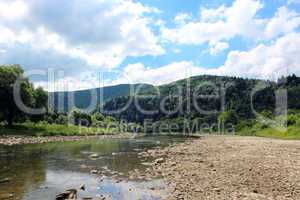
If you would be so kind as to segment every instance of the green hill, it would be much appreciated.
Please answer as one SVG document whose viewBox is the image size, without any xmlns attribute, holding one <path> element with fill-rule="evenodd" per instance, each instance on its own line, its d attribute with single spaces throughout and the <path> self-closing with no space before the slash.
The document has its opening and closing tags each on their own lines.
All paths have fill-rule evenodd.
<svg viewBox="0 0 300 200">
<path fill-rule="evenodd" d="M 212 76 L 206 75 L 204 76 L 198 76 L 159 86 L 155 89 L 154 87 L 149 88 L 141 93 L 133 96 L 125 96 L 114 98 L 106 102 L 103 106 L 103 111 L 118 119 L 122 119 L 131 122 L 136 122 L 143 123 L 147 118 L 161 123 L 175 122 L 179 125 L 185 118 L 190 121 L 197 120 L 202 124 L 206 123 L 209 124 L 218 123 L 221 117 L 226 121 L 236 124 L 241 121 L 246 121 L 250 123 L 251 119 L 255 119 L 255 113 L 270 113 L 270 115 L 277 115 L 284 112 L 285 101 L 281 103 L 276 102 L 276 98 L 281 98 L 281 96 L 275 95 L 283 89 L 288 93 L 288 110 L 300 109 L 300 78 L 293 76 L 281 79 L 276 82 L 262 80 L 220 76 Z M 117 113 L 110 113 L 116 110 L 122 110 Z M 160 91 L 159 95 L 156 91 Z M 126 105 L 125 109 L 121 109 Z"/>
<path fill-rule="evenodd" d="M 56 111 L 67 112 L 75 108 L 75 107 L 81 109 L 86 110 L 88 113 L 96 109 L 96 107 L 94 107 L 87 109 L 93 97 L 96 101 L 97 106 L 102 104 L 107 101 L 117 97 L 126 96 L 130 95 L 130 94 L 134 93 L 137 88 L 146 89 L 153 86 L 145 84 L 121 84 L 121 85 L 102 87 L 104 88 L 97 88 L 86 90 L 66 92 L 53 92 L 49 93 L 49 99 L 51 107 Z M 96 99 L 95 97 L 96 94 Z M 74 103 L 69 103 L 72 102 Z"/>
<path fill-rule="evenodd" d="M 97 94 L 97 109 L 92 108 L 88 111 L 98 111 L 106 116 L 114 117 L 118 121 L 124 120 L 128 122 L 143 124 L 146 120 L 150 120 L 158 126 L 172 124 L 179 126 L 179 132 L 186 128 L 186 124 L 194 129 L 194 124 L 207 125 L 214 130 L 218 129 L 220 122 L 227 124 L 232 124 L 236 129 L 243 130 L 269 128 L 261 120 L 257 119 L 257 114 L 271 118 L 285 113 L 287 105 L 288 112 L 300 110 L 300 78 L 293 75 L 280 79 L 277 82 L 257 79 L 249 79 L 234 77 L 203 75 L 177 81 L 165 85 L 155 86 L 145 84 L 127 85 L 121 85 L 74 92 L 53 93 L 55 101 L 55 109 L 59 108 L 57 102 L 59 94 L 64 95 L 65 101 L 70 94 L 75 96 L 76 106 L 80 108 L 86 108 L 91 98 L 92 90 Z M 69 111 L 73 107 L 64 102 L 64 107 L 65 111 Z M 284 96 L 279 95 L 282 91 L 287 93 L 288 101 L 284 101 Z M 102 95 L 103 102 L 101 100 L 100 95 Z"/>
</svg>

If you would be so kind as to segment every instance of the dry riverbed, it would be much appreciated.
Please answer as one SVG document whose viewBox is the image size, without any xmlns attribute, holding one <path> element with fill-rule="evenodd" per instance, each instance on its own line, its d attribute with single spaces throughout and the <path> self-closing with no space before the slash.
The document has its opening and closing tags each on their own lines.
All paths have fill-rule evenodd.
<svg viewBox="0 0 300 200">
<path fill-rule="evenodd" d="M 148 177 L 159 176 L 164 178 L 168 186 L 168 200 L 176 199 L 199 200 L 204 199 L 233 200 L 231 199 L 260 200 L 293 200 L 300 199 L 300 141 L 291 141 L 252 137 L 224 136 L 211 136 L 206 138 L 191 141 L 181 144 L 161 149 L 148 150 L 147 152 L 140 153 L 140 157 L 154 157 L 156 159 L 146 172 L 133 172 L 131 176 L 141 176 Z"/>
</svg>

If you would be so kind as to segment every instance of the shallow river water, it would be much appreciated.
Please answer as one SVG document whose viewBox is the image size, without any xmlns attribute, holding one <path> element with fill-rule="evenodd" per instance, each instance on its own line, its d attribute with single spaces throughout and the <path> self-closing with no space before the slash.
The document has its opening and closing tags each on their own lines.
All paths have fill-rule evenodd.
<svg viewBox="0 0 300 200">
<path fill-rule="evenodd" d="M 93 198 L 105 196 L 111 199 L 121 199 L 127 200 L 143 199 L 148 200 L 160 199 L 160 195 L 152 191 L 151 188 L 163 188 L 164 184 L 162 180 L 158 179 L 154 179 L 150 181 L 136 180 L 128 180 L 128 172 L 136 169 L 141 170 L 145 170 L 148 166 L 144 164 L 151 161 L 138 156 L 138 153 L 144 150 L 184 141 L 182 138 L 166 137 L 147 137 L 138 139 L 111 139 L 88 141 L 55 143 L 28 145 L 4 146 L 0 146 L 0 180 L 9 179 L 9 182 L 0 183 L 0 200 L 10 196 L 11 199 L 28 200 L 53 200 L 57 194 L 72 188 L 78 189 L 84 183 L 86 190 L 78 193 L 79 198 L 86 197 L 93 197 Z M 91 170 L 99 170 L 101 174 L 92 174 Z M 91 154 L 98 154 L 98 158 L 91 158 Z"/>
</svg>

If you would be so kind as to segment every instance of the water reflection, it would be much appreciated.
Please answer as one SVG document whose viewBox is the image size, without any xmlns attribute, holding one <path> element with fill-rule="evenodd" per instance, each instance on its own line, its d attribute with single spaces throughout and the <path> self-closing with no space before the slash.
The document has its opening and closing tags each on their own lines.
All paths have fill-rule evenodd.
<svg viewBox="0 0 300 200">
<path fill-rule="evenodd" d="M 116 176 L 120 176 L 126 179 L 129 171 L 135 169 L 143 170 L 147 167 L 141 163 L 150 161 L 138 157 L 138 152 L 144 149 L 149 149 L 158 146 L 165 146 L 171 143 L 184 141 L 182 138 L 159 137 L 159 138 L 130 139 L 124 140 L 109 139 L 98 141 L 91 141 L 55 143 L 32 145 L 22 145 L 10 147 L 0 146 L 0 180 L 6 178 L 11 178 L 9 182 L 0 184 L 0 199 L 10 194 L 14 195 L 13 199 L 33 200 L 48 199 L 54 199 L 55 195 L 69 188 L 77 188 L 82 184 L 86 185 L 87 190 L 78 195 L 82 197 L 98 197 L 100 194 L 109 195 L 114 199 L 160 199 L 156 195 L 151 193 L 150 187 L 162 185 L 162 181 L 158 180 L 146 182 L 136 181 L 123 181 L 118 183 L 111 177 Z M 91 169 L 100 171 L 102 175 L 96 175 L 90 174 Z M 97 153 L 97 158 L 91 159 L 89 155 Z"/>
</svg>

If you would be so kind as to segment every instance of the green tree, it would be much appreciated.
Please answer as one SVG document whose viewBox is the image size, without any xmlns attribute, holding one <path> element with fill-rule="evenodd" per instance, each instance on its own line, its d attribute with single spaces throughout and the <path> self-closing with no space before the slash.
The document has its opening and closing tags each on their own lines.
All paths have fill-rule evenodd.
<svg viewBox="0 0 300 200">
<path fill-rule="evenodd" d="M 33 106 L 38 109 L 43 108 L 47 108 L 48 98 L 48 93 L 44 91 L 41 87 L 39 87 L 33 91 L 34 104 Z M 31 115 L 31 120 L 37 122 L 35 121 L 39 121 L 44 120 L 45 116 L 45 114 L 40 114 L 38 115 Z"/>
<path fill-rule="evenodd" d="M 95 126 L 97 126 L 98 127 L 102 125 L 105 118 L 100 112 L 98 112 L 94 113 L 91 117 L 92 121 L 92 125 Z"/>
<path fill-rule="evenodd" d="M 92 117 L 93 122 L 94 120 L 97 121 L 103 121 L 105 117 L 103 116 L 104 115 L 99 112 L 97 112 L 93 114 Z"/>
<path fill-rule="evenodd" d="M 46 92 L 40 87 L 38 87 L 38 88 L 34 90 L 34 96 L 35 104 L 35 108 L 41 108 L 46 107 L 48 100 L 48 96 L 47 92 Z"/>
<path fill-rule="evenodd" d="M 23 111 L 17 104 L 14 95 L 14 87 L 16 82 L 18 81 L 19 89 L 17 95 L 19 95 L 20 99 L 24 105 L 30 108 L 46 108 L 48 96 L 46 92 L 41 88 L 34 89 L 33 84 L 30 83 L 28 79 L 24 77 L 24 72 L 20 65 L 5 65 L 0 67 L 0 112 L 2 116 L 6 122 L 9 126 L 13 124 L 13 122 L 19 120 L 17 119 L 22 119 L 34 116 L 36 120 L 43 118 L 43 114 L 36 115 L 36 116 L 25 113 Z"/>
<path fill-rule="evenodd" d="M 14 99 L 14 93 L 13 95 L 14 85 L 18 78 L 23 77 L 24 72 L 20 66 L 18 65 L 9 65 L 7 66 L 0 66 L 0 111 L 8 125 L 12 125 L 15 119 L 16 119 L 21 116 L 19 115 L 24 115 L 24 114 L 17 105 Z M 34 90 L 33 85 L 29 83 L 28 79 L 26 79 L 22 78 L 20 82 L 20 96 L 23 102 L 26 106 L 32 106 L 34 102 L 33 92 Z"/>
<path fill-rule="evenodd" d="M 91 114 L 90 116 L 88 113 L 86 113 L 76 110 L 73 110 L 75 111 L 72 111 L 71 115 L 73 119 L 75 125 L 90 126 L 92 122 Z"/>
<path fill-rule="evenodd" d="M 65 125 L 68 124 L 68 117 L 65 115 L 61 114 L 60 113 L 55 121 L 56 125 L 57 124 Z"/>
</svg>

